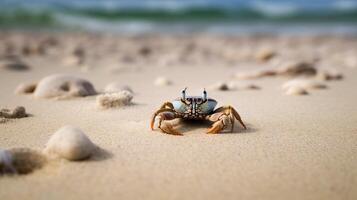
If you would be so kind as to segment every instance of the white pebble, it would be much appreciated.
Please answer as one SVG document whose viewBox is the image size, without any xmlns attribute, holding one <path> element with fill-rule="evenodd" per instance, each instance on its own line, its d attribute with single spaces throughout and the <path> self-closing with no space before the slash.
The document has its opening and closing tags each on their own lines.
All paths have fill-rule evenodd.
<svg viewBox="0 0 357 200">
<path fill-rule="evenodd" d="M 86 159 L 90 157 L 95 150 L 95 146 L 87 136 L 78 128 L 71 126 L 63 127 L 53 134 L 47 143 L 45 148 L 44 153 L 51 157 L 57 157 L 62 158 L 73 161 Z"/>
<path fill-rule="evenodd" d="M 302 88 L 306 90 L 311 89 L 323 89 L 327 88 L 327 85 L 316 80 L 310 79 L 293 79 L 283 84 L 282 87 L 285 90 L 289 89 L 291 87 L 298 87 Z"/>
<path fill-rule="evenodd" d="M 172 85 L 172 83 L 168 78 L 164 77 L 158 77 L 154 82 L 155 85 L 158 86 L 165 86 Z"/>
<path fill-rule="evenodd" d="M 97 96 L 96 101 L 98 109 L 99 108 L 105 109 L 112 108 L 120 107 L 130 105 L 133 97 L 132 93 L 126 90 L 124 90 L 119 92 L 113 93 L 107 93 Z"/>
<path fill-rule="evenodd" d="M 293 87 L 289 87 L 286 91 L 285 94 L 288 95 L 307 95 L 308 93 L 304 88 L 297 86 L 291 86 Z"/>
</svg>

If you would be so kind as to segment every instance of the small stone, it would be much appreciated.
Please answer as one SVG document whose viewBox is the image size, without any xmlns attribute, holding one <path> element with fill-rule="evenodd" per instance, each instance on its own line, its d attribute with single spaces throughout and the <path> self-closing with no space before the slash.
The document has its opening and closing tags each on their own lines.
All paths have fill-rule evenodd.
<svg viewBox="0 0 357 200">
<path fill-rule="evenodd" d="M 45 147 L 44 152 L 47 156 L 54 157 L 63 158 L 68 160 L 73 161 L 81 160 L 89 158 L 93 153 L 96 148 L 89 138 L 78 128 L 71 126 L 64 126 L 52 135 Z"/>
<path fill-rule="evenodd" d="M 155 85 L 158 86 L 167 86 L 172 85 L 172 83 L 168 78 L 164 77 L 158 77 L 154 82 Z"/>
<path fill-rule="evenodd" d="M 28 65 L 21 61 L 17 59 L 2 59 L 4 60 L 0 60 L 0 69 L 5 69 L 19 71 L 24 71 L 30 69 L 30 67 Z"/>
<path fill-rule="evenodd" d="M 315 68 L 313 63 L 305 62 L 301 61 L 290 61 L 292 62 L 283 63 L 276 71 L 278 75 L 294 76 L 305 75 L 315 75 L 317 72 L 316 68 Z"/>
<path fill-rule="evenodd" d="M 99 108 L 106 109 L 110 108 L 114 108 L 126 106 L 130 105 L 133 98 L 133 97 L 132 93 L 126 90 L 124 90 L 119 92 L 113 93 L 107 93 L 97 96 L 96 101 L 98 109 Z"/>
<path fill-rule="evenodd" d="M 260 70 L 255 70 L 244 72 L 240 72 L 235 74 L 235 78 L 242 80 L 253 79 L 261 78 L 263 77 L 270 76 L 274 76 L 278 73 L 272 69 L 258 69 Z"/>
<path fill-rule="evenodd" d="M 225 91 L 231 90 L 231 89 L 227 83 L 223 82 L 218 82 L 208 87 L 208 89 L 214 90 Z"/>
<path fill-rule="evenodd" d="M 0 112 L 0 117 L 10 119 L 19 118 L 23 118 L 28 116 L 28 114 L 26 112 L 25 108 L 21 106 L 17 106 L 16 108 L 12 110 L 8 109 L 1 109 Z"/>
<path fill-rule="evenodd" d="M 319 71 L 316 75 L 316 78 L 323 81 L 339 80 L 343 79 L 343 77 L 342 73 L 336 70 L 336 69 L 329 68 L 327 69 L 323 69 Z"/>
<path fill-rule="evenodd" d="M 318 81 L 311 79 L 293 79 L 283 84 L 282 88 L 285 90 L 287 90 L 291 87 L 298 87 L 302 88 L 306 90 L 311 89 L 324 89 L 328 86 Z"/>
<path fill-rule="evenodd" d="M 255 58 L 259 61 L 265 62 L 268 61 L 276 55 L 276 53 L 271 49 L 262 49 L 258 51 L 255 57 L 257 57 Z"/>
<path fill-rule="evenodd" d="M 84 62 L 84 58 L 74 55 L 70 55 L 66 57 L 63 60 L 63 64 L 67 66 L 81 66 Z"/>
<path fill-rule="evenodd" d="M 308 93 L 304 88 L 297 86 L 291 86 L 293 87 L 289 87 L 286 91 L 285 94 L 288 95 L 307 95 Z"/>
</svg>

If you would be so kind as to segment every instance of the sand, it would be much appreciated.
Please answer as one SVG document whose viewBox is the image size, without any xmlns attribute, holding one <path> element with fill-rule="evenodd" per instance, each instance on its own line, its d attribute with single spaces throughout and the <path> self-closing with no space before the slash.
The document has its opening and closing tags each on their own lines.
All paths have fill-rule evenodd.
<svg viewBox="0 0 357 200">
<path fill-rule="evenodd" d="M 42 168 L 28 175 L 0 177 L 0 199 L 190 199 L 357 199 L 357 110 L 356 101 L 357 69 L 349 67 L 327 55 L 337 52 L 342 55 L 346 51 L 356 51 L 357 38 L 327 37 L 258 37 L 258 39 L 244 37 L 210 38 L 206 36 L 147 38 L 136 38 L 104 35 L 93 41 L 101 55 L 91 51 L 86 52 L 86 63 L 91 69 L 84 72 L 81 67 L 67 67 L 61 61 L 62 49 L 75 40 L 76 34 L 63 33 L 55 35 L 61 47 L 46 50 L 46 56 L 24 56 L 24 61 L 32 66 L 31 70 L 23 72 L 0 70 L 0 106 L 12 108 L 22 104 L 32 116 L 0 124 L 0 147 L 4 149 L 22 147 L 41 150 L 54 132 L 67 124 L 81 128 L 104 152 L 92 156 L 88 161 L 76 162 L 61 160 L 50 161 Z M 243 131 L 236 122 L 235 132 L 210 135 L 204 133 L 211 124 L 186 122 L 179 128 L 185 136 L 173 136 L 150 130 L 149 126 L 151 114 L 164 102 L 178 97 L 183 87 L 189 87 L 187 95 L 200 95 L 203 88 L 217 82 L 235 79 L 231 76 L 239 71 L 266 67 L 267 63 L 256 61 L 246 54 L 245 46 L 257 47 L 261 45 L 274 44 L 275 57 L 291 51 L 287 56 L 308 57 L 315 53 L 343 74 L 343 80 L 326 82 L 327 90 L 317 90 L 306 96 L 286 96 L 280 86 L 289 79 L 285 77 L 268 77 L 254 80 L 261 90 L 208 91 L 208 96 L 217 100 L 219 105 L 231 105 L 237 109 L 249 129 Z M 57 101 L 46 99 L 36 99 L 29 95 L 17 95 L 13 92 L 20 83 L 35 81 L 55 73 L 65 73 L 84 78 L 92 83 L 99 91 L 112 82 L 118 82 L 135 89 L 134 105 L 117 109 L 97 110 L 95 101 L 96 96 L 81 97 Z M 231 52 L 225 54 L 226 58 L 211 52 L 207 59 L 203 59 L 200 51 L 194 50 L 185 57 L 177 53 L 183 51 L 179 45 L 176 50 L 173 45 L 182 41 L 200 46 L 207 41 L 219 47 L 239 41 L 243 56 L 233 57 Z M 157 77 L 167 77 L 174 84 L 157 88 L 153 83 Z M 2 34 L 2 39 L 33 38 L 30 33 Z M 131 69 L 114 73 L 110 72 L 106 63 L 125 66 Z M 167 66 L 155 59 L 168 49 L 174 49 L 161 56 L 170 56 L 171 64 Z M 151 51 L 145 50 L 145 58 L 133 56 L 136 48 L 145 44 Z M 114 62 L 125 53 L 135 60 Z M 280 52 L 277 43 L 286 48 Z M 233 47 L 228 45 L 223 50 L 230 51 Z M 84 38 L 99 37 L 88 34 Z M 284 44 L 296 44 L 289 48 Z"/>
</svg>

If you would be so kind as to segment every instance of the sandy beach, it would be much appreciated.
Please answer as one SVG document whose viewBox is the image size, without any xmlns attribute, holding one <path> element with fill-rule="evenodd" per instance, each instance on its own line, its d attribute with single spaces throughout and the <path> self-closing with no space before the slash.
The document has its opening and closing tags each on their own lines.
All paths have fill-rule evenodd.
<svg viewBox="0 0 357 200">
<path fill-rule="evenodd" d="M 0 175 L 0 199 L 194 199 L 357 199 L 357 105 L 357 38 L 350 36 L 231 36 L 196 34 L 186 35 L 157 35 L 130 36 L 82 33 L 57 33 L 0 31 L 1 61 L 23 63 L 27 68 L 22 70 L 5 63 L 0 68 L 0 109 L 24 106 L 29 117 L 4 120 L 0 125 L 0 148 L 7 149 L 22 147 L 42 151 L 53 133 L 65 125 L 70 125 L 80 128 L 98 148 L 89 159 L 81 161 L 69 161 L 65 159 L 49 159 L 43 167 L 25 175 Z M 236 108 L 247 127 L 246 131 L 236 122 L 233 133 L 205 134 L 211 123 L 193 122 L 180 122 L 178 129 L 184 136 L 175 136 L 163 133 L 156 127 L 154 131 L 150 130 L 151 115 L 164 103 L 181 96 L 181 90 L 187 86 L 188 95 L 201 95 L 203 88 L 207 88 L 208 96 L 217 100 L 219 106 L 230 105 Z M 97 95 L 61 99 L 39 98 L 34 94 L 15 94 L 15 90 L 20 83 L 36 82 L 52 74 L 68 74 L 88 80 L 100 95 L 107 85 L 114 82 L 133 89 L 133 97 L 131 105 L 105 109 L 98 108 L 96 101 Z M 287 95 L 281 85 L 293 79 L 302 77 L 319 82 L 325 89 L 306 89 L 307 95 Z M 306 75 L 304 70 L 291 73 L 276 72 L 280 66 L 292 61 L 309 63 L 313 69 L 313 75 Z M 273 74 L 241 80 L 243 76 L 253 70 L 275 70 Z M 323 69 L 332 69 L 341 76 L 335 80 L 317 76 Z M 158 77 L 166 77 L 172 84 L 154 84 Z M 217 83 L 230 85 L 227 92 L 217 87 Z M 238 87 L 241 83 L 255 85 L 257 89 Z"/>
</svg>

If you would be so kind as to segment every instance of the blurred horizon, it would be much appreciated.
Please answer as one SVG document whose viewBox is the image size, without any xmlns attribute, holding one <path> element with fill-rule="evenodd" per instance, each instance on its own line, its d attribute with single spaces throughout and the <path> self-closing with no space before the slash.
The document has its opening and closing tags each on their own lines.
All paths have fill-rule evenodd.
<svg viewBox="0 0 357 200">
<path fill-rule="evenodd" d="M 347 34 L 357 35 L 357 1 L 351 0 L 316 0 L 312 1 L 286 0 L 255 0 L 251 1 L 235 0 L 132 0 L 104 0 L 100 1 L 90 0 L 78 0 L 74 1 L 66 0 L 35 0 L 31 1 L 21 0 L 0 0 L 0 29 L 29 29 L 38 28 L 60 30 L 80 30 L 121 33 L 146 33 L 163 32 L 182 33 L 201 32 L 224 33 L 303 33 L 312 34 L 316 33 Z"/>
</svg>

